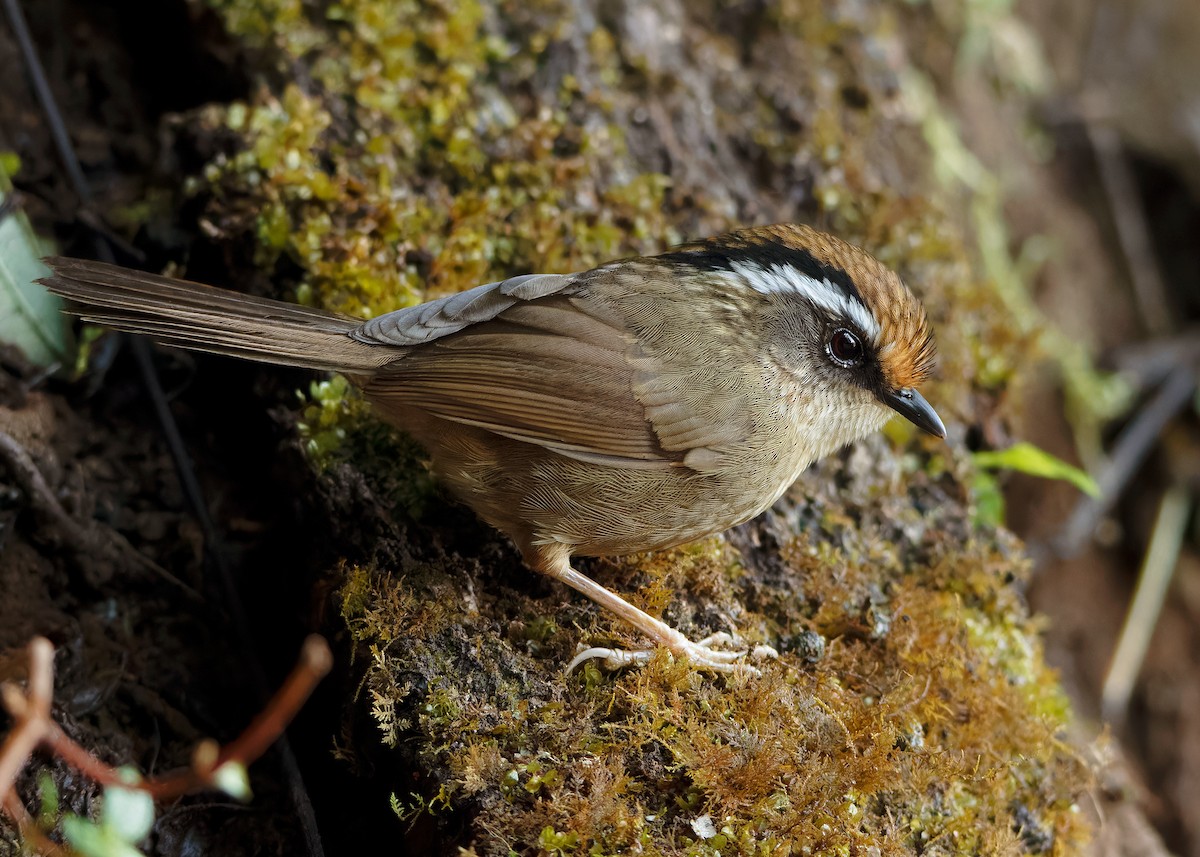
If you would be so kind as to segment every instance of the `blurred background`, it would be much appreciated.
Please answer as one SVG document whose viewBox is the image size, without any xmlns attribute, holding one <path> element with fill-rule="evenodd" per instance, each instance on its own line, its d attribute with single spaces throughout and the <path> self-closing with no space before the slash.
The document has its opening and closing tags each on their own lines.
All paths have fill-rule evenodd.
<svg viewBox="0 0 1200 857">
<path fill-rule="evenodd" d="M 1010 485 L 1009 524 L 1029 542 L 1039 568 L 1031 592 L 1031 605 L 1047 616 L 1048 657 L 1061 668 L 1081 714 L 1109 722 L 1131 768 L 1149 817 L 1174 853 L 1200 854 L 1200 756 L 1198 594 L 1196 491 L 1196 407 L 1197 311 L 1200 306 L 1200 62 L 1200 7 L 1184 2 L 1099 2 L 1018 3 L 1017 12 L 1041 41 L 1055 83 L 1037 108 L 1039 119 L 1054 141 L 1053 172 L 1072 194 L 1075 210 L 1056 212 L 1048 232 L 1075 247 L 1034 277 L 1034 298 L 1065 336 L 1087 345 L 1099 365 L 1127 383 L 1119 404 L 1091 430 L 1049 372 L 1033 388 L 1020 434 L 1043 446 L 1081 459 L 1102 484 L 1102 498 L 1085 502 L 1017 476 Z M 1015 202 L 1009 222 L 1020 222 L 1029 209 Z M 1138 612 L 1128 617 L 1136 588 L 1141 586 Z"/>
</svg>

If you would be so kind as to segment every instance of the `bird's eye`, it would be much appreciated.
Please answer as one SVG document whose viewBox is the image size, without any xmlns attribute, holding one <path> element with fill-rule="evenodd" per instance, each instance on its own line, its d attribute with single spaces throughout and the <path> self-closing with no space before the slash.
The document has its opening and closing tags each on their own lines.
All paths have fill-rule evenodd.
<svg viewBox="0 0 1200 857">
<path fill-rule="evenodd" d="M 864 349 L 860 338 L 849 330 L 843 328 L 833 331 L 828 342 L 828 351 L 831 357 L 836 363 L 845 368 L 856 366 L 862 362 L 864 355 Z"/>
</svg>

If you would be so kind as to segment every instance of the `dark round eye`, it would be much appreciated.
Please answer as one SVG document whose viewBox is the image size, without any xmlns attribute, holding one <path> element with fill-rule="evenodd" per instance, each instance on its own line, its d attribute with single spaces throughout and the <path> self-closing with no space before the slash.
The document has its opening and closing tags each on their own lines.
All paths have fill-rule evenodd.
<svg viewBox="0 0 1200 857">
<path fill-rule="evenodd" d="M 830 355 L 836 363 L 846 368 L 855 366 L 862 362 L 864 355 L 864 349 L 861 341 L 858 336 L 846 329 L 842 328 L 833 332 L 828 342 L 828 350 Z"/>
</svg>

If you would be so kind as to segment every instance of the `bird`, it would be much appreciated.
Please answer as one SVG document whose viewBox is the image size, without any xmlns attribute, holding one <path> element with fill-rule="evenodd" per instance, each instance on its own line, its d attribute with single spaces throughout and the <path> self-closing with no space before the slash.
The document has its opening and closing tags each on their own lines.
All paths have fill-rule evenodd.
<svg viewBox="0 0 1200 857">
<path fill-rule="evenodd" d="M 933 370 L 937 348 L 923 304 L 897 274 L 859 247 L 803 224 L 778 224 L 744 229 L 674 247 L 659 255 L 626 258 L 573 274 L 523 274 L 366 320 L 84 259 L 47 258 L 52 275 L 40 281 L 86 321 L 153 338 L 163 344 L 269 363 L 343 373 L 385 420 L 411 435 L 428 453 L 434 473 L 456 498 L 513 541 L 529 568 L 578 591 L 649 638 L 653 646 L 631 651 L 596 646 L 579 653 L 568 669 L 594 657 L 613 667 L 645 663 L 658 645 L 704 670 L 757 672 L 727 632 L 696 641 L 575 569 L 575 556 L 615 556 L 668 549 L 728 530 L 767 510 L 811 463 L 877 430 L 896 412 L 938 439 L 947 435 L 942 420 L 917 389 Z"/>
</svg>

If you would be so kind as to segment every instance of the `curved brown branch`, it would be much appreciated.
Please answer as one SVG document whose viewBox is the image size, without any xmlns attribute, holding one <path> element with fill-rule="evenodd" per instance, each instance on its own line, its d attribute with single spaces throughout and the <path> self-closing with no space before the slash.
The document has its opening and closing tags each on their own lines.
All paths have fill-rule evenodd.
<svg viewBox="0 0 1200 857">
<path fill-rule="evenodd" d="M 53 680 L 53 647 L 46 638 L 37 637 L 29 645 L 30 662 L 27 694 L 22 694 L 13 684 L 0 685 L 0 699 L 14 721 L 14 727 L 0 747 L 0 799 L 6 799 L 16 779 L 29 757 L 45 737 L 50 721 L 49 717 Z"/>
<path fill-rule="evenodd" d="M 0 805 L 21 830 L 27 841 L 45 855 L 58 848 L 33 827 L 27 811 L 17 798 L 13 785 L 36 749 L 43 748 L 97 783 L 141 789 L 159 801 L 211 787 L 218 771 L 228 763 L 247 766 L 262 756 L 283 732 L 318 683 L 332 668 L 332 655 L 324 638 L 313 634 L 305 640 L 297 664 L 272 699 L 236 740 L 222 748 L 214 742 L 201 742 L 194 754 L 190 770 L 132 785 L 118 775 L 117 769 L 96 758 L 92 753 L 67 736 L 51 717 L 54 648 L 46 638 L 37 637 L 29 645 L 29 674 L 25 692 L 12 683 L 0 684 L 0 702 L 14 720 L 14 726 L 0 747 Z"/>
</svg>

